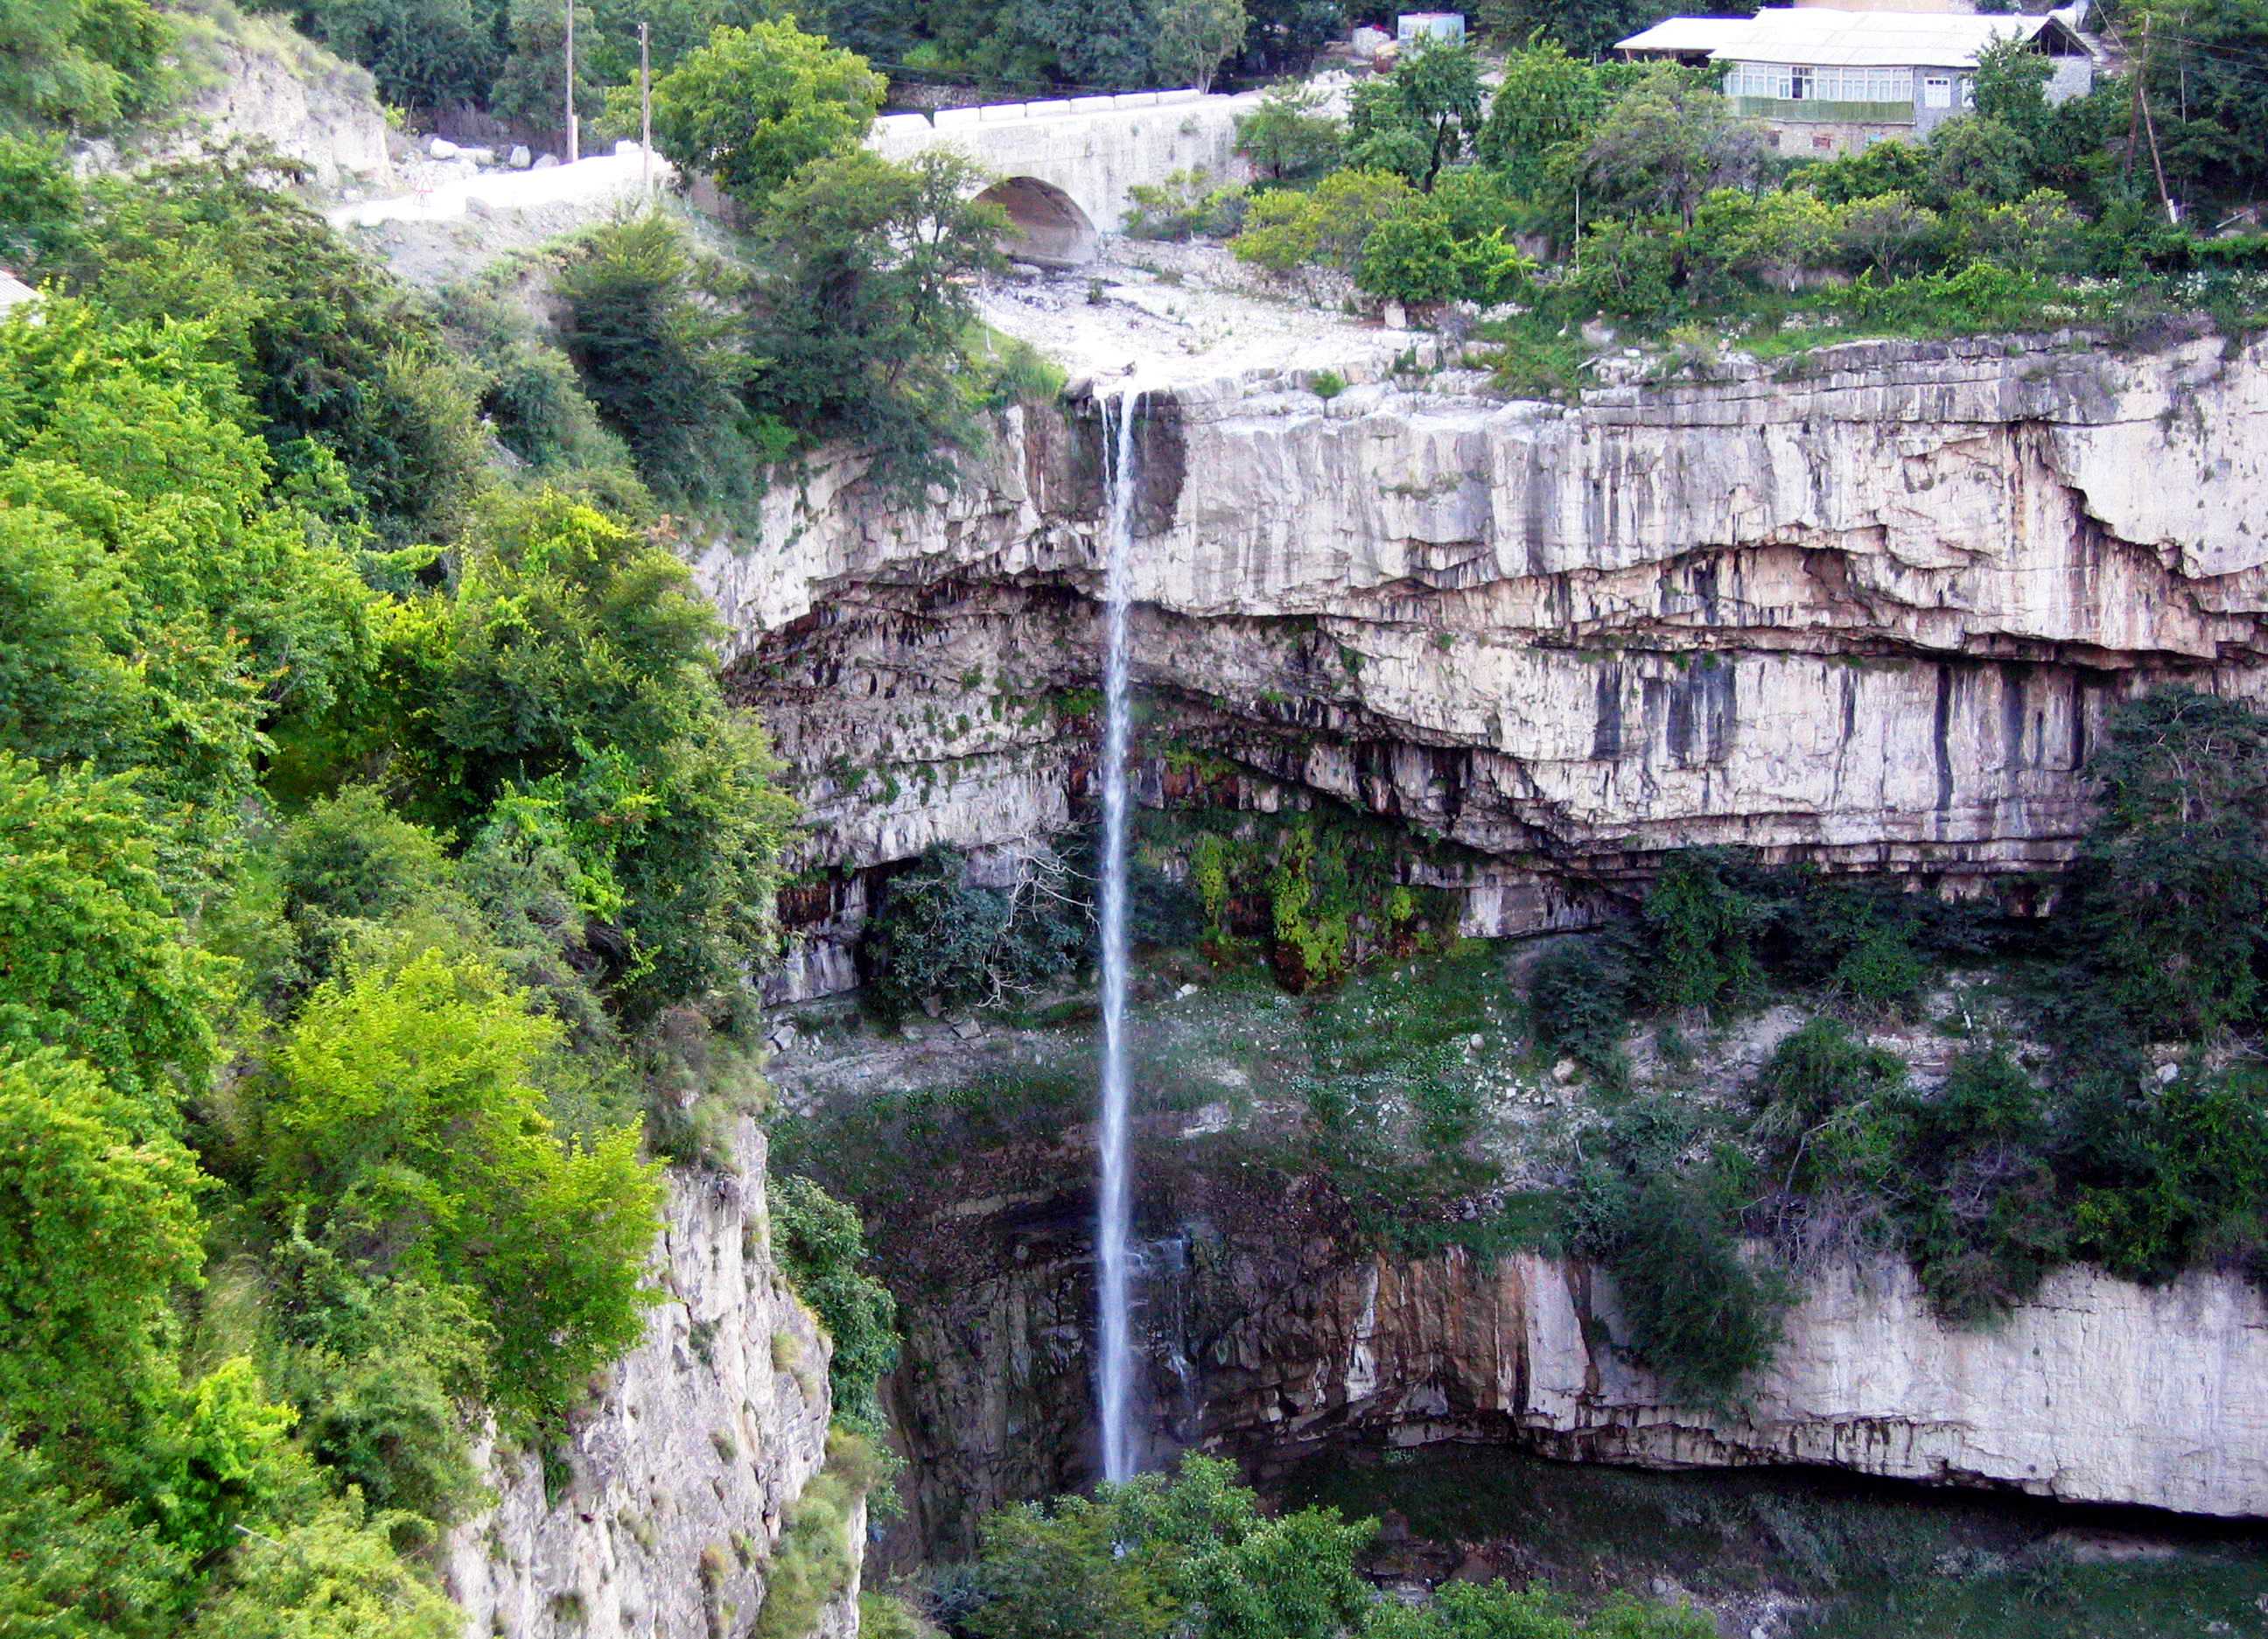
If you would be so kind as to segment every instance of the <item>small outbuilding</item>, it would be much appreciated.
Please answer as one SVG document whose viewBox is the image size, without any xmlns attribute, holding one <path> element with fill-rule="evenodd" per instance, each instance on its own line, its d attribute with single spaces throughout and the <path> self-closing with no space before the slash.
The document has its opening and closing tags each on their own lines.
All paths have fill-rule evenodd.
<svg viewBox="0 0 2268 1639">
<path fill-rule="evenodd" d="M 1941 122 L 1973 107 L 1975 72 L 1980 54 L 1999 42 L 2015 39 L 2052 60 L 2047 96 L 2056 103 L 2086 93 L 2093 81 L 2093 57 L 2064 17 L 1845 11 L 1818 6 L 1767 7 L 1750 18 L 1675 17 L 1617 43 L 1625 59 L 1671 61 L 1723 70 L 1722 90 L 1738 114 L 1766 122 L 1781 147 L 1829 154 L 1890 137 L 1919 138 Z"/>
</svg>

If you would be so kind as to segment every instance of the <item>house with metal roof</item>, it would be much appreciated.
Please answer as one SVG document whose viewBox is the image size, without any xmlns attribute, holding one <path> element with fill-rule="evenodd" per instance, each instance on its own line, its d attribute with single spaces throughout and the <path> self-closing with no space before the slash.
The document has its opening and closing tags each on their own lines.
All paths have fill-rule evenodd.
<svg viewBox="0 0 2268 1639">
<path fill-rule="evenodd" d="M 1666 60 L 1721 70 L 1724 93 L 1740 114 L 1765 121 L 1781 147 L 1828 154 L 1889 137 L 1919 139 L 1938 124 L 1973 107 L 1975 70 L 1980 53 L 2001 41 L 2018 40 L 2052 60 L 2047 95 L 2055 102 L 2084 94 L 2092 85 L 2093 59 L 2069 19 L 2063 16 L 1975 15 L 1768 6 L 1750 18 L 1675 17 L 1617 43 L 1617 49 L 1629 60 Z"/>
</svg>

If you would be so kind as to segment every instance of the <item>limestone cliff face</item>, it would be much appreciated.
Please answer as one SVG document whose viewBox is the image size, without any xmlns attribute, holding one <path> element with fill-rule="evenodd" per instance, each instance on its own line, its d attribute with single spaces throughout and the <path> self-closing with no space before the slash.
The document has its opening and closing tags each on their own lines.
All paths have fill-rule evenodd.
<svg viewBox="0 0 2268 1639">
<path fill-rule="evenodd" d="M 1142 1323 L 1151 1458 L 1190 1446 L 1241 1456 L 1263 1471 L 1349 1438 L 1403 1447 L 1447 1440 L 1515 1445 L 1557 1457 L 1668 1467 L 1819 1465 L 1883 1478 L 2004 1488 L 2063 1500 L 2127 1503 L 2220 1516 L 2268 1515 L 2268 1302 L 2238 1276 L 2198 1274 L 2155 1289 L 2068 1267 L 1997 1325 L 1968 1330 L 1941 1324 L 1903 1262 L 1842 1266 L 1813 1279 L 1786 1318 L 1783 1346 L 1735 1414 L 1679 1404 L 1616 1346 L 1625 1331 L 1610 1281 L 1581 1264 L 1527 1253 L 1483 1260 L 1460 1251 L 1405 1262 L 1359 1251 L 1330 1237 L 1199 1229 L 1149 1246 Z M 896 1394 L 898 1423 L 917 1457 L 914 1525 L 938 1542 L 960 1543 L 980 1510 L 1092 1478 L 1086 1414 L 1091 1269 L 1079 1239 L 1002 1223 L 1012 1245 L 997 1272 L 915 1310 Z"/>
<path fill-rule="evenodd" d="M 651 1310 L 645 1340 L 608 1374 L 589 1412 L 573 1420 L 563 1477 L 549 1487 L 537 1453 L 489 1451 L 487 1480 L 498 1495 L 496 1507 L 457 1529 L 445 1544 L 445 1582 L 466 1611 L 472 1639 L 549 1639 L 614 1633 L 659 1639 L 729 1639 L 752 1631 L 786 1509 L 824 1464 L 828 1425 L 827 1340 L 772 1263 L 765 1206 L 765 1141 L 752 1122 L 740 1126 L 731 1173 L 682 1170 L 674 1175 L 653 1276 L 664 1300 Z M 826 1611 L 812 1639 L 856 1639 L 856 1580 Z M 856 1564 L 864 1519 L 850 1521 Z"/>
<path fill-rule="evenodd" d="M 1575 922 L 1662 849 L 1724 842 L 1970 889 L 2066 858 L 2083 820 L 2079 770 L 2117 697 L 2162 676 L 2248 694 L 2262 688 L 2268 535 L 2250 513 L 2268 469 L 2268 351 L 2197 339 L 2132 355 L 2066 336 L 2028 342 L 1848 343 L 1780 369 L 1721 361 L 1719 379 L 1654 386 L 1608 371 L 1576 407 L 1490 400 L 1459 375 L 1357 386 L 1330 401 L 1271 380 L 1177 386 L 1146 402 L 1135 564 L 1137 674 L 1159 706 L 1145 749 L 1200 749 L 1239 771 L 1207 798 L 1251 805 L 1329 794 L 1464 847 L 1469 932 L 1513 933 Z M 842 868 L 823 913 L 837 945 L 856 920 L 845 877 L 939 843 L 998 847 L 1061 827 L 1091 757 L 1101 496 L 1092 400 L 1082 408 L 1013 411 L 949 502 L 910 513 L 879 505 L 848 463 L 827 465 L 696 558 L 733 630 L 739 688 L 773 723 L 815 820 L 813 863 Z M 807 988 L 836 987 L 849 973 L 839 955 L 807 962 Z"/>
</svg>

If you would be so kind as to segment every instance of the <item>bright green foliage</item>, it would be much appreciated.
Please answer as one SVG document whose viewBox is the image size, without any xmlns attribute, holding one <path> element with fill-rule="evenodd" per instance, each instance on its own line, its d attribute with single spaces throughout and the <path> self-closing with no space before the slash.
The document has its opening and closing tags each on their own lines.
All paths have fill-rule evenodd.
<svg viewBox="0 0 2268 1639">
<path fill-rule="evenodd" d="M 1552 151 L 1579 139 L 1604 109 L 1609 100 L 1602 78 L 1595 65 L 1571 55 L 1558 42 L 1538 41 L 1507 55 L 1484 124 L 1477 134 L 1474 146 L 1482 160 L 1513 181 L 1523 192 L 1532 192 L 1544 181 L 1546 159 Z"/>
<path fill-rule="evenodd" d="M 659 1180 L 637 1160 L 634 1129 L 566 1148 L 555 1139 L 534 1075 L 559 1032 L 480 962 L 430 950 L 393 971 L 374 969 L 318 987 L 288 1035 L 258 1109 L 265 1189 L 278 1214 L 305 1214 L 313 1237 L 383 1275 L 433 1281 L 475 1291 L 495 1334 L 490 1399 L 503 1410 L 525 1416 L 562 1411 L 585 1375 L 638 1340 L 649 1296 L 638 1285 L 659 1205 Z"/>
<path fill-rule="evenodd" d="M 861 141 L 881 102 L 886 82 L 859 57 L 784 21 L 759 21 L 746 28 L 718 26 L 705 47 L 690 53 L 653 86 L 653 129 L 656 144 L 676 163 L 714 176 L 727 191 L 753 204 L 763 201 L 807 163 L 846 152 Z"/>
<path fill-rule="evenodd" d="M 951 1007 L 1005 1004 L 1066 978 L 1077 965 L 1088 940 L 1086 915 L 1027 884 L 1013 890 L 974 886 L 965 882 L 966 861 L 950 850 L 932 849 L 908 870 L 890 878 L 865 947 L 877 996 L 887 1006 L 905 1012 L 932 1003 Z"/>
<path fill-rule="evenodd" d="M 0 741 L 48 764 L 88 758 L 107 771 L 151 768 L 144 792 L 177 809 L 193 836 L 222 823 L 251 787 L 262 722 L 279 708 L 321 709 L 353 686 L 367 656 L 364 588 L 331 533 L 295 507 L 269 508 L 266 447 L 239 423 L 247 410 L 229 369 L 198 356 L 213 334 L 191 326 L 108 325 L 92 307 L 66 300 L 42 304 L 39 318 L 0 324 Z"/>
<path fill-rule="evenodd" d="M 468 1454 L 459 1403 L 477 1395 L 488 1377 L 490 1329 L 466 1290 L 403 1279 L 369 1278 L 334 1251 L 313 1243 L 296 1226 L 276 1257 L 279 1340 L 269 1373 L 280 1390 L 301 1408 L 300 1429 L 309 1454 L 360 1490 L 366 1503 L 445 1525 L 461 1517 L 483 1495 Z"/>
<path fill-rule="evenodd" d="M 1617 1592 L 1587 1621 L 1578 1621 L 1562 1600 L 1539 1587 L 1518 1591 L 1499 1581 L 1485 1584 L 1453 1582 L 1441 1586 L 1429 1603 L 1416 1607 L 1390 1598 L 1380 1600 L 1366 1615 L 1359 1639 L 1714 1639 L 1717 1630 L 1713 1618 L 1694 1607 L 1651 1603 Z"/>
<path fill-rule="evenodd" d="M 496 501 L 464 557 L 453 592 L 410 611 L 394 640 L 405 762 L 424 807 L 452 825 L 474 825 L 491 806 L 526 827 L 556 824 L 576 864 L 578 907 L 593 926 L 614 928 L 592 951 L 622 1012 L 641 1022 L 673 1001 L 735 986 L 745 955 L 767 942 L 777 860 L 791 809 L 771 783 L 772 758 L 755 723 L 722 703 L 710 639 L 717 618 L 667 545 L 629 529 L 580 499 L 549 490 Z"/>
<path fill-rule="evenodd" d="M 351 1501 L 324 1504 L 301 1520 L 264 1530 L 239 1547 L 232 1559 L 230 1585 L 184 1630 L 187 1639 L 461 1639 L 464 1615 L 416 1573 L 394 1547 L 390 1533 L 395 1519 L 381 1513 L 365 1518 Z"/>
<path fill-rule="evenodd" d="M 1304 816 L 1284 832 L 1268 884 L 1275 960 L 1279 978 L 1292 991 L 1329 986 L 1344 976 L 1351 963 L 1354 910 L 1341 838 L 1324 835 Z"/>
<path fill-rule="evenodd" d="M 2027 192 L 2034 159 L 2030 144 L 2009 124 L 1974 114 L 1947 121 L 1932 130 L 1926 144 L 1931 188 L 1938 196 L 1948 199 L 1966 192 L 1986 204 L 2007 203 Z"/>
<path fill-rule="evenodd" d="M 155 1440 L 154 1500 L 164 1537 L 201 1561 L 209 1561 L 235 1545 L 238 1525 L 249 1514 L 264 1515 L 291 1477 L 285 1438 L 296 1418 L 291 1406 L 268 1401 L 264 1384 L 248 1359 L 230 1360 L 185 1390 Z"/>
<path fill-rule="evenodd" d="M 1124 1485 L 1101 1487 L 1095 1499 L 1058 1498 L 1051 1510 L 1031 1504 L 994 1515 L 985 1522 L 976 1577 L 983 1599 L 965 1622 L 977 1639 L 1069 1639 L 1100 1633 L 1145 1636 L 1185 1632 L 1195 1639 L 1334 1639 L 1359 1618 L 1371 1597 L 1351 1561 L 1375 1532 L 1373 1522 L 1344 1523 L 1334 1510 L 1308 1509 L 1271 1518 L 1261 1515 L 1255 1495 L 1235 1484 L 1233 1465 L 1190 1455 L 1173 1479 L 1149 1473 Z"/>
<path fill-rule="evenodd" d="M 94 133 L 151 110 L 165 94 L 165 57 L 173 38 L 172 26 L 144 0 L 0 0 L 0 130 L 67 126 Z"/>
<path fill-rule="evenodd" d="M 357 786 L 316 803 L 285 828 L 276 852 L 276 867 L 284 889 L 279 914 L 293 935 L 295 967 L 310 983 L 331 976 L 342 952 L 360 934 L 400 914 L 447 880 L 451 869 L 439 837 L 394 814 L 375 787 Z"/>
<path fill-rule="evenodd" d="M 1355 166 L 1390 172 L 1429 191 L 1445 165 L 1459 158 L 1472 145 L 1480 128 L 1484 96 L 1476 55 L 1464 45 L 1435 42 L 1408 52 L 1387 76 L 1359 84 L 1350 107 L 1346 138 L 1348 161 Z"/>
<path fill-rule="evenodd" d="M 195 1200 L 203 1182 L 190 1157 L 167 1135 L 131 1131 L 139 1123 L 90 1068 L 50 1049 L 22 1055 L 0 1047 L 0 1393 L 13 1434 L 55 1442 L 104 1442 L 124 1437 L 159 1399 L 167 1379 L 173 1289 L 195 1281 L 202 1259 Z"/>
<path fill-rule="evenodd" d="M 1344 138 L 1342 122 L 1324 112 L 1320 93 L 1302 86 L 1270 87 L 1253 113 L 1237 116 L 1237 147 L 1263 175 L 1281 182 L 1311 181 L 1337 164 Z"/>
<path fill-rule="evenodd" d="M 66 1485 L 51 1462 L 21 1447 L 11 1428 L 0 1439 L 0 1632 L 58 1635 L 65 1639 L 157 1639 L 173 1631 L 175 1610 L 188 1568 L 180 1551 L 159 1540 L 154 1527 L 133 1512 Z"/>
<path fill-rule="evenodd" d="M 1411 196 L 1373 230 L 1365 243 L 1356 272 L 1359 288 L 1381 299 L 1411 303 L 1436 303 L 1462 299 L 1490 306 L 1508 299 L 1522 287 L 1535 268 L 1532 261 L 1506 241 L 1501 225 L 1462 237 L 1438 194 Z"/>
<path fill-rule="evenodd" d="M 201 1088 L 217 1052 L 210 1020 L 221 992 L 218 963 L 189 946 L 161 884 L 157 851 L 144 810 L 122 777 L 100 781 L 75 772 L 46 778 L 14 755 L 0 750 L 0 1049 L 23 1056 L 58 1045 L 106 1080 L 124 1102 L 108 1114 L 136 1136 L 173 1129 L 176 1097 Z"/>
<path fill-rule="evenodd" d="M 2262 816 L 2268 811 L 2268 720 L 2242 703 L 2182 689 L 2161 689 L 2123 705 L 2113 719 L 2110 741 L 2088 766 L 2100 793 L 2100 811 L 2083 846 L 2075 899 L 2081 947 L 2116 1007 L 2146 1038 L 2202 1036 L 2250 1016 L 2257 1006 L 2262 931 L 2268 923 L 2268 844 L 2264 844 Z"/>
<path fill-rule="evenodd" d="M 813 163 L 775 195 L 757 233 L 762 270 L 749 345 L 764 362 L 748 393 L 752 408 L 814 438 L 843 438 L 872 453 L 873 478 L 908 502 L 954 482 L 954 452 L 975 447 L 982 437 L 962 366 L 964 340 L 976 328 L 973 280 L 1004 265 L 998 246 L 1007 223 L 998 208 L 973 198 L 985 180 L 969 161 L 950 151 L 932 151 L 902 166 L 863 150 Z"/>
<path fill-rule="evenodd" d="M 93 190 L 89 255 L 71 270 L 75 283 L 112 313 L 123 317 L 195 316 L 211 324 L 207 353 L 233 366 L 283 475 L 316 498 L 335 485 L 335 471 L 313 446 L 332 454 L 387 543 L 448 542 L 461 526 L 482 474 L 484 439 L 475 420 L 473 379 L 442 348 L 439 329 L 374 262 L 345 244 L 317 215 L 268 185 L 248 159 L 164 166 L 141 177 L 107 181 Z"/>
<path fill-rule="evenodd" d="M 860 1268 L 867 1255 L 858 1214 L 806 1178 L 784 1177 L 772 1178 L 768 1192 L 774 1253 L 799 1295 L 818 1317 L 834 1344 L 828 1374 L 835 1421 L 852 1430 L 879 1440 L 884 1429 L 877 1394 L 879 1381 L 897 1362 L 896 1303 L 888 1288 Z"/>
<path fill-rule="evenodd" d="M 1675 1009 L 1736 1009 L 1750 1003 L 1761 986 L 1762 972 L 1754 947 L 1765 907 L 1728 880 L 1729 860 L 1712 851 L 1693 851 L 1669 857 L 1644 906 L 1643 921 L 1651 949 L 1646 965 L 1647 985 L 1658 1006 Z"/>
<path fill-rule="evenodd" d="M 764 1598 L 753 1629 L 755 1639 L 808 1639 L 826 1603 L 843 1595 L 858 1569 L 859 1547 L 851 1538 L 851 1515 L 856 1503 L 878 1477 L 877 1454 L 865 1437 L 838 1431 L 829 1435 L 826 1467 L 808 1483 L 788 1510 L 777 1550 L 768 1562 Z"/>
<path fill-rule="evenodd" d="M 1282 191 L 1261 195 L 1253 201 L 1243 231 L 1230 244 L 1238 258 L 1277 272 L 1288 272 L 1311 263 L 1352 273 L 1373 230 L 1401 208 L 1411 190 L 1403 177 L 1383 170 L 1353 169 L 1332 173 L 1307 194 Z"/>
<path fill-rule="evenodd" d="M 72 173 L 61 137 L 24 137 L 0 129 L 0 264 L 21 271 L 55 266 L 78 249 L 85 204 L 83 190 Z"/>
<path fill-rule="evenodd" d="M 749 373 L 750 363 L 736 343 L 737 321 L 726 305 L 732 289 L 718 265 L 697 257 L 674 223 L 656 210 L 592 231 L 557 278 L 554 288 L 567 305 L 560 337 L 606 424 L 628 441 L 649 481 L 666 497 L 695 500 L 746 495 L 754 459 L 740 425 L 747 418 L 737 392 Z"/>
</svg>

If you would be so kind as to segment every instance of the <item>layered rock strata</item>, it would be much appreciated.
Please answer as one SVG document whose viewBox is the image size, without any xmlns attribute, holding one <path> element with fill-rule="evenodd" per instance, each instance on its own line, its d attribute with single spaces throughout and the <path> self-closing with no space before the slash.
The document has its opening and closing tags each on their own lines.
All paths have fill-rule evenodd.
<svg viewBox="0 0 2268 1639">
<path fill-rule="evenodd" d="M 1462 850 L 1469 932 L 1513 933 L 1572 923 L 1666 849 L 1721 842 L 1971 890 L 2061 862 L 2084 822 L 2080 770 L 2116 699 L 2152 679 L 2251 694 L 2261 687 L 2268 547 L 2254 502 L 2268 469 L 2268 351 L 2195 338 L 2132 354 L 2070 335 L 2024 342 L 1847 343 L 1778 367 L 1719 359 L 1715 379 L 1650 384 L 1626 363 L 1569 406 L 1495 400 L 1459 374 L 1359 385 L 1328 401 L 1278 379 L 1172 387 L 1145 400 L 1134 571 L 1136 672 L 1158 710 L 1145 736 L 1153 794 L 1167 791 L 1168 749 L 1212 758 L 1207 801 L 1248 806 L 1336 798 Z M 1011 412 L 951 498 L 917 510 L 887 506 L 846 461 L 823 465 L 696 557 L 731 627 L 740 692 L 763 709 L 799 776 L 815 826 L 811 863 L 847 875 L 907 859 L 927 845 L 1011 846 L 1067 823 L 1091 757 L 1101 491 L 1092 399 Z M 804 962 L 814 990 L 850 976 L 840 953 Z"/>
<path fill-rule="evenodd" d="M 1830 1268 L 1806 1282 L 1771 1364 L 1729 1412 L 1680 1403 L 1617 1345 L 1626 1331 L 1610 1281 L 1583 1264 L 1528 1253 L 1483 1259 L 1459 1250 L 1413 1261 L 1376 1256 L 1328 1237 L 1197 1232 L 1151 1245 L 1142 1325 L 1152 1460 L 1190 1446 L 1242 1457 L 1263 1473 L 1338 1442 L 1408 1447 L 1446 1440 L 1513 1446 L 1559 1458 L 1679 1469 L 1809 1464 L 1892 1480 L 2008 1488 L 2050 1498 L 2237 1517 L 2268 1515 L 2268 1301 L 2239 1276 L 2202 1273 L 2150 1288 L 2069 1266 L 1994 1325 L 1960 1329 L 1938 1319 L 1908 1266 L 1890 1260 Z M 896 1393 L 898 1424 L 917 1458 L 914 1525 L 933 1541 L 958 1545 L 983 1509 L 1086 1482 L 1093 1459 L 1086 1416 L 1091 1270 L 1078 1241 L 1026 1226 L 994 1274 L 915 1307 Z"/>
<path fill-rule="evenodd" d="M 753 1122 L 738 1128 L 732 1170 L 674 1172 L 653 1274 L 662 1300 L 650 1311 L 644 1340 L 607 1373 L 590 1409 L 576 1417 L 548 1479 L 542 1453 L 490 1448 L 484 1460 L 496 1506 L 453 1532 L 444 1547 L 445 1581 L 479 1639 L 560 1639 L 583 1635 L 740 1636 L 753 1630 L 787 1509 L 825 1463 L 830 1410 L 826 1380 L 829 1343 L 772 1262 L 765 1205 L 765 1142 Z M 811 1639 L 855 1639 L 857 1591 L 853 1584 L 827 1607 Z M 849 1521 L 854 1568 L 863 1543 L 863 1517 Z"/>
</svg>

